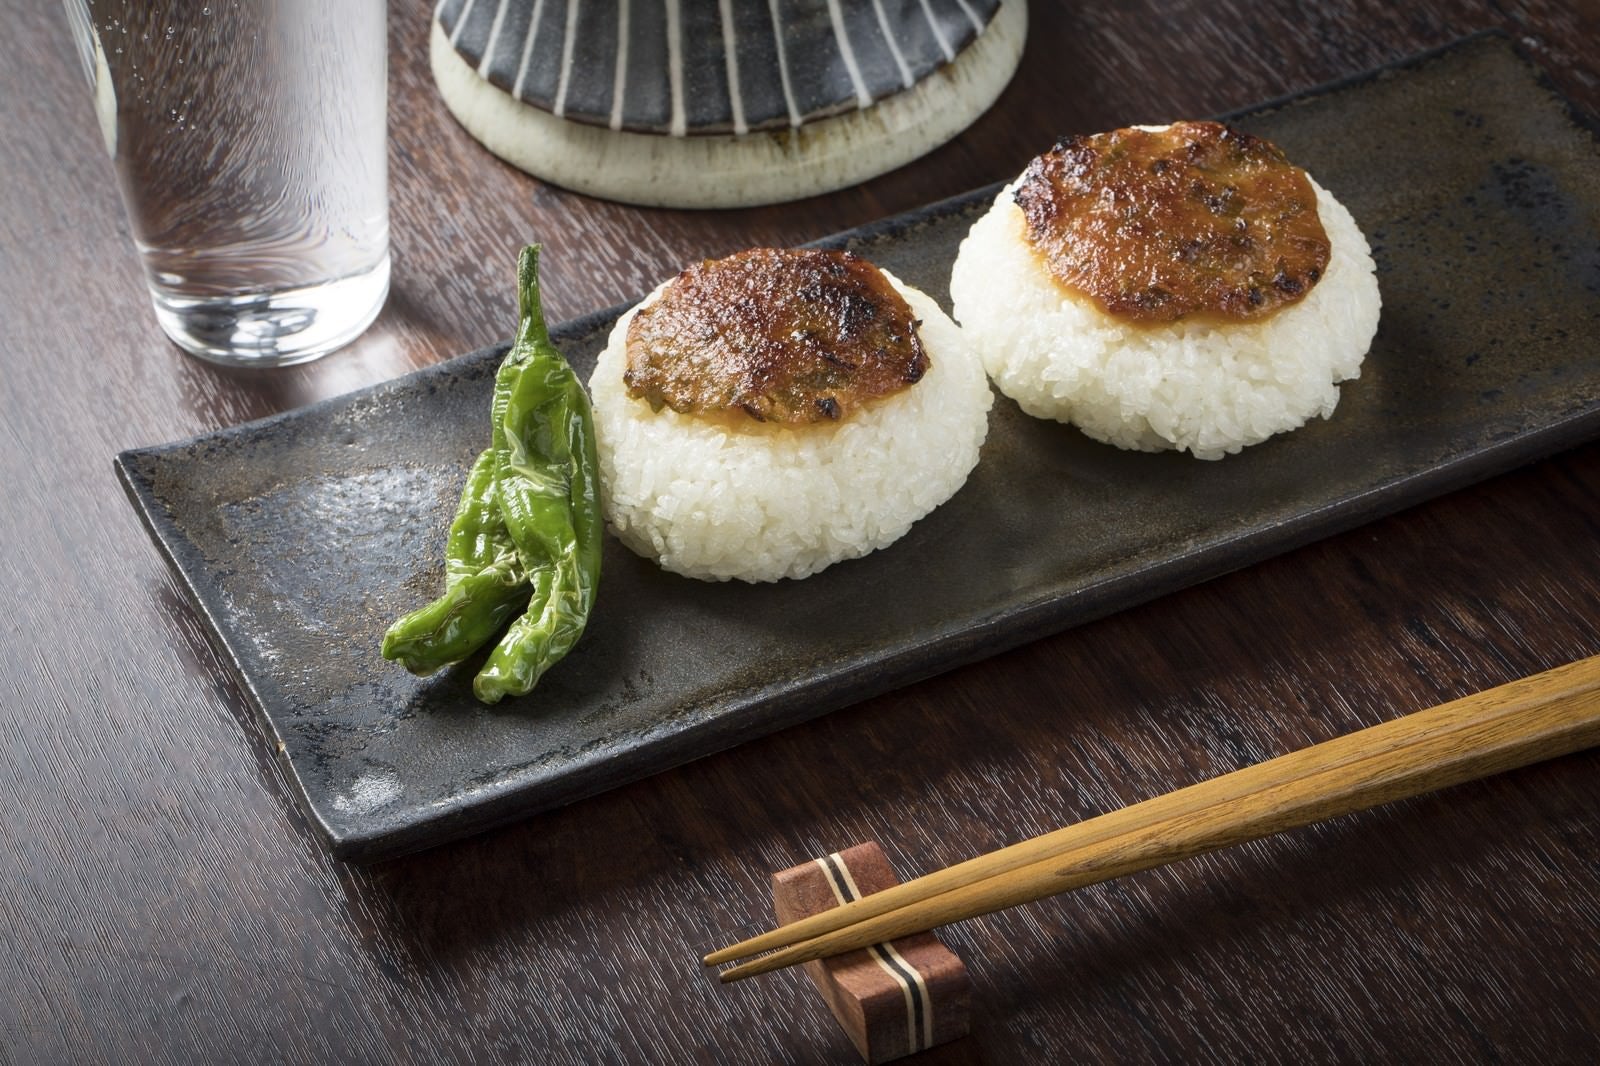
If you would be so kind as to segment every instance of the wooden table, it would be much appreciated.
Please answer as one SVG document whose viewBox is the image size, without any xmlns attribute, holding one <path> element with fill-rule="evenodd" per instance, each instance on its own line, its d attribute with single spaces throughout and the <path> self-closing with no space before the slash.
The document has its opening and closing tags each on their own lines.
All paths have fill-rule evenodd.
<svg viewBox="0 0 1600 1066">
<path fill-rule="evenodd" d="M 1024 69 L 992 113 L 928 159 L 863 187 L 789 206 L 714 214 L 634 210 L 544 187 L 496 161 L 459 130 L 433 92 L 425 61 L 427 4 L 390 5 L 395 290 L 378 324 L 349 350 L 308 367 L 262 375 L 220 371 L 179 353 L 156 328 L 60 7 L 8 0 L 0 66 L 0 429 L 0 803 L 0 1061 L 291 1061 L 852 1062 L 853 1052 L 797 973 L 721 988 L 695 963 L 700 952 L 766 922 L 768 872 L 864 838 L 880 840 L 903 876 L 1422 706 L 1600 651 L 1600 446 L 1589 446 L 1168 598 L 492 834 L 367 869 L 332 862 L 308 833 L 263 733 L 112 477 L 113 452 L 228 426 L 409 371 L 508 336 L 514 306 L 505 271 L 514 245 L 535 236 L 547 245 L 547 311 L 559 320 L 639 294 L 687 260 L 756 243 L 793 244 L 1007 176 L 1060 132 L 1224 111 L 1365 69 L 1484 27 L 1504 27 L 1580 105 L 1600 112 L 1600 12 L 1533 2 L 1111 4 L 1036 0 Z M 974 978 L 975 1030 L 950 1061 L 1595 1060 L 1600 1048 L 1600 753 L 1587 753 L 949 929 Z"/>
</svg>

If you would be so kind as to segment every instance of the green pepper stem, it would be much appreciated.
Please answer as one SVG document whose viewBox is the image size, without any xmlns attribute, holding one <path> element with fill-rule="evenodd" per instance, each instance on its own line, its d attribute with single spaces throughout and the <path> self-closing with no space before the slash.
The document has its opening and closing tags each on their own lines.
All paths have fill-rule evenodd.
<svg viewBox="0 0 1600 1066">
<path fill-rule="evenodd" d="M 524 345 L 548 346 L 550 342 L 548 331 L 542 309 L 541 292 L 538 277 L 538 263 L 541 246 L 537 244 L 524 246 L 519 256 L 517 272 L 519 317 L 518 342 Z"/>
</svg>

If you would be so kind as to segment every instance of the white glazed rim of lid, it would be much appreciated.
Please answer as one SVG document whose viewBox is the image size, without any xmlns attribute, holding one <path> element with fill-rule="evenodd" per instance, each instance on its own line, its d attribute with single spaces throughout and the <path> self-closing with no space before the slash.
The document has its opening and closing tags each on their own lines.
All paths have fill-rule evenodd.
<svg viewBox="0 0 1600 1066">
<path fill-rule="evenodd" d="M 955 61 L 910 89 L 861 109 L 787 130 L 684 137 L 616 131 L 570 121 L 518 100 L 484 80 L 454 49 L 436 20 L 431 23 L 430 62 L 441 97 L 463 127 L 494 154 L 538 178 L 585 194 L 646 206 L 690 208 L 732 208 L 791 201 L 854 185 L 913 161 L 954 137 L 988 109 L 1010 81 L 1020 61 L 1027 30 L 1026 0 L 1004 0 L 988 27 Z"/>
</svg>

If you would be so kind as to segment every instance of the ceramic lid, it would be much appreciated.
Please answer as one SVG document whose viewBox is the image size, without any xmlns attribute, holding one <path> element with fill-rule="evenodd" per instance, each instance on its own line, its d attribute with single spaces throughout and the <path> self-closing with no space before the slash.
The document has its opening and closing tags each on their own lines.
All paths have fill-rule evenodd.
<svg viewBox="0 0 1600 1066">
<path fill-rule="evenodd" d="M 640 132 L 694 135 L 786 128 L 860 107 L 909 88 L 951 60 L 983 31 L 1001 0 L 442 0 L 435 15 L 453 48 L 490 83 L 524 102 L 578 122 Z"/>
</svg>

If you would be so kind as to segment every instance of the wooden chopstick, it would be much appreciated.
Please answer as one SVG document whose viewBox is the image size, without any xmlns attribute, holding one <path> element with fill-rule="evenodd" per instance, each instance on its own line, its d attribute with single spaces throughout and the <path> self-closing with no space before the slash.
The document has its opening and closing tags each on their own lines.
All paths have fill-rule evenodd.
<svg viewBox="0 0 1600 1066">
<path fill-rule="evenodd" d="M 728 962 L 771 950 L 771 954 L 721 971 L 718 979 L 727 982 L 878 943 L 1314 822 L 1471 780 L 1600 744 L 1600 655 L 1386 722 L 1006 847 L 705 955 L 706 964 Z"/>
</svg>

